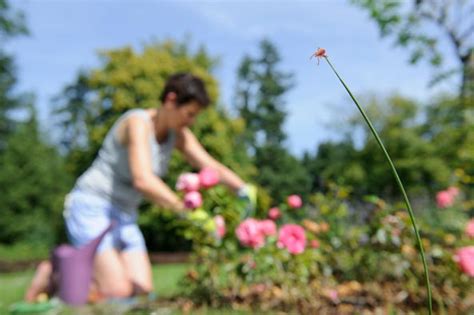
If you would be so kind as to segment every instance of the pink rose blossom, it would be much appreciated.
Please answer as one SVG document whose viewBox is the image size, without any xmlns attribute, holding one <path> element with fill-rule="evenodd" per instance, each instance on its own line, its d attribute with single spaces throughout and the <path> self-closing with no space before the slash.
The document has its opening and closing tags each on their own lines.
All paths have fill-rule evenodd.
<svg viewBox="0 0 474 315">
<path fill-rule="evenodd" d="M 459 195 L 460 191 L 459 188 L 455 187 L 456 186 L 452 186 L 447 189 L 447 190 L 451 195 L 454 199 L 455 198 Z"/>
<path fill-rule="evenodd" d="M 312 240 L 310 243 L 311 248 L 316 249 L 320 247 L 320 244 L 318 240 Z"/>
<path fill-rule="evenodd" d="M 296 195 L 289 195 L 287 199 L 287 204 L 288 202 L 289 207 L 294 209 L 296 208 L 300 208 L 302 205 L 302 200 L 300 196 Z"/>
<path fill-rule="evenodd" d="M 201 194 L 197 191 L 193 191 L 186 193 L 186 195 L 184 197 L 184 204 L 186 208 L 192 209 L 200 207 L 202 204 L 202 198 Z"/>
<path fill-rule="evenodd" d="M 436 198 L 437 206 L 440 208 L 444 208 L 452 206 L 454 201 L 454 197 L 453 196 L 449 191 L 445 190 L 437 193 Z"/>
<path fill-rule="evenodd" d="M 474 277 L 474 246 L 466 246 L 468 247 L 464 247 L 457 250 L 455 257 L 454 257 L 462 271 L 471 277 Z"/>
<path fill-rule="evenodd" d="M 226 227 L 224 218 L 220 215 L 216 215 L 214 218 L 214 221 L 216 225 L 217 229 L 217 234 L 219 238 L 223 238 L 226 232 Z"/>
<path fill-rule="evenodd" d="M 271 236 L 276 235 L 277 231 L 275 223 L 271 220 L 270 220 L 266 219 L 268 220 L 263 220 L 259 222 L 259 227 L 261 232 L 266 236 Z"/>
<path fill-rule="evenodd" d="M 252 218 L 250 218 L 245 220 L 240 223 L 236 230 L 236 235 L 242 245 L 247 246 L 253 248 L 259 248 L 263 246 L 265 242 L 264 234 L 262 232 L 259 221 Z"/>
<path fill-rule="evenodd" d="M 301 226 L 294 224 L 287 224 L 282 226 L 279 232 L 278 240 L 277 245 L 280 248 L 286 248 L 290 253 L 295 254 L 299 254 L 303 252 L 305 248 L 306 244 L 306 239 L 305 230 Z"/>
<path fill-rule="evenodd" d="M 195 191 L 199 190 L 200 186 L 200 182 L 198 174 L 192 173 L 185 173 L 180 175 L 177 181 L 176 185 L 176 189 L 180 191 L 187 191 L 185 192 Z"/>
<path fill-rule="evenodd" d="M 281 217 L 281 213 L 279 209 L 280 208 L 274 207 L 270 209 L 269 208 L 268 214 L 268 218 L 272 220 L 276 220 Z"/>
<path fill-rule="evenodd" d="M 207 167 L 202 169 L 199 173 L 199 179 L 202 187 L 207 188 L 213 187 L 214 186 L 218 184 L 220 179 L 219 177 L 219 173 L 214 169 Z"/>
<path fill-rule="evenodd" d="M 466 226 L 465 231 L 466 235 L 471 238 L 474 238 L 474 219 L 470 219 L 472 220 L 469 220 Z"/>
<path fill-rule="evenodd" d="M 339 296 L 337 290 L 333 289 L 326 291 L 327 296 L 332 302 L 337 304 L 337 303 L 341 302 L 339 300 Z"/>
</svg>

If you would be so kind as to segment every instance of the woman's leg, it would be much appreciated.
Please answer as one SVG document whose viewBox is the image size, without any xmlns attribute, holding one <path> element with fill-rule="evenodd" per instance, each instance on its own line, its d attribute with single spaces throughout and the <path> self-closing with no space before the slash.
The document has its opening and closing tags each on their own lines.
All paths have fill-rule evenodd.
<svg viewBox="0 0 474 315">
<path fill-rule="evenodd" d="M 120 242 L 122 245 L 123 250 L 121 253 L 121 258 L 129 279 L 133 284 L 134 291 L 133 294 L 142 294 L 151 292 L 153 289 L 151 265 L 148 255 L 147 250 L 143 236 L 137 224 L 135 223 L 121 225 L 119 232 Z"/>
<path fill-rule="evenodd" d="M 117 250 L 109 248 L 98 253 L 97 252 L 94 263 L 94 280 L 98 290 L 103 297 L 128 297 L 132 295 L 133 291 L 133 286 L 127 270 L 119 252 Z"/>
<path fill-rule="evenodd" d="M 34 276 L 27 291 L 26 291 L 24 299 L 29 302 L 35 302 L 39 294 L 44 293 L 50 293 L 49 290 L 53 284 L 50 283 L 51 279 L 52 271 L 52 265 L 50 261 L 45 260 L 40 263 L 37 268 Z"/>
<path fill-rule="evenodd" d="M 127 273 L 128 278 L 131 280 L 133 287 L 133 294 L 136 295 L 143 294 L 147 294 L 153 291 L 152 273 L 150 259 L 149 261 L 148 253 L 144 251 L 125 251 L 121 253 L 122 261 Z"/>
</svg>

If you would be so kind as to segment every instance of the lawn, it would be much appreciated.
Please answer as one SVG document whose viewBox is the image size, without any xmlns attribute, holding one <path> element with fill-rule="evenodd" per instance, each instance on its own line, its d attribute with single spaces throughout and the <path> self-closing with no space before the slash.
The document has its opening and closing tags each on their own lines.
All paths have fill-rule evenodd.
<svg viewBox="0 0 474 315">
<path fill-rule="evenodd" d="M 33 275 L 33 270 L 27 270 L 29 271 L 10 273 L 0 273 L 0 314 L 8 314 L 8 306 L 15 302 L 22 300 L 22 298 L 27 286 Z M 157 265 L 153 266 L 153 275 L 156 295 L 163 297 L 168 297 L 176 294 L 179 292 L 178 283 L 179 279 L 183 276 L 186 271 L 187 264 L 169 264 L 165 265 Z"/>
</svg>

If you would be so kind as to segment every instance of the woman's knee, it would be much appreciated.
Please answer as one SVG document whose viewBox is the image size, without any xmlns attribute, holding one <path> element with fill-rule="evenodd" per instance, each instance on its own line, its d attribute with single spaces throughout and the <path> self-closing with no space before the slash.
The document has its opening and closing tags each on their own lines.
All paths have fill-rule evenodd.
<svg viewBox="0 0 474 315">
<path fill-rule="evenodd" d="M 142 295 L 151 293 L 154 289 L 153 286 L 150 281 L 150 283 L 133 283 L 133 295 Z"/>
<path fill-rule="evenodd" d="M 131 281 L 123 280 L 121 281 L 116 281 L 112 286 L 104 287 L 100 288 L 101 293 L 105 296 L 110 297 L 123 298 L 132 296 L 134 292 L 134 287 Z"/>
</svg>

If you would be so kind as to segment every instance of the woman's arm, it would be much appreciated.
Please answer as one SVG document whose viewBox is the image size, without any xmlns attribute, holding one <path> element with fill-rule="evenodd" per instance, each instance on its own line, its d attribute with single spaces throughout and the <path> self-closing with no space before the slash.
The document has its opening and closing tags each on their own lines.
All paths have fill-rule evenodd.
<svg viewBox="0 0 474 315">
<path fill-rule="evenodd" d="M 209 167 L 215 169 L 219 174 L 221 182 L 236 191 L 245 186 L 244 181 L 230 169 L 219 162 L 208 153 L 199 142 L 189 128 L 184 128 L 177 134 L 177 148 L 181 151 L 188 162 L 194 167 L 201 169 L 205 167 Z"/>
<path fill-rule="evenodd" d="M 175 193 L 157 176 L 153 173 L 152 169 L 151 152 L 148 140 L 152 131 L 150 125 L 144 121 L 140 116 L 132 115 L 126 120 L 125 137 L 124 141 L 128 147 L 129 157 L 129 164 L 134 187 L 153 202 L 161 206 L 173 209 L 177 211 L 183 211 L 184 207 L 183 203 Z"/>
</svg>

